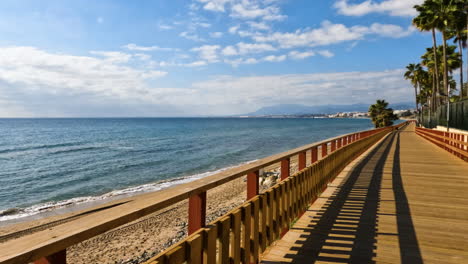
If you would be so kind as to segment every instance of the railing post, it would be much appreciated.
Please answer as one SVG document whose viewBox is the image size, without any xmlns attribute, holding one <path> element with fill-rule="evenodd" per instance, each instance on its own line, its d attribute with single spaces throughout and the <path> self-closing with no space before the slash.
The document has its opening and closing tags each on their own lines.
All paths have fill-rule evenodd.
<svg viewBox="0 0 468 264">
<path fill-rule="evenodd" d="M 318 147 L 313 147 L 311 150 L 311 164 L 315 163 L 318 159 Z"/>
<path fill-rule="evenodd" d="M 322 160 L 325 156 L 327 156 L 328 149 L 328 145 L 327 143 L 323 143 L 322 146 L 322 157 L 321 155 Z"/>
<path fill-rule="evenodd" d="M 305 167 L 306 169 L 306 152 L 300 152 L 298 155 L 298 170 L 300 171 L 304 169 Z"/>
<path fill-rule="evenodd" d="M 66 250 L 64 249 L 49 256 L 41 258 L 41 259 L 34 261 L 34 264 L 66 264 Z"/>
<path fill-rule="evenodd" d="M 331 152 L 334 152 L 336 149 L 336 140 L 333 140 L 331 143 Z"/>
<path fill-rule="evenodd" d="M 343 139 L 343 138 L 339 138 L 338 140 L 338 144 L 337 148 L 340 149 L 342 146 L 343 141 L 342 143 Z"/>
<path fill-rule="evenodd" d="M 290 158 L 286 158 L 281 161 L 281 180 L 283 180 L 290 176 Z"/>
<path fill-rule="evenodd" d="M 247 200 L 249 200 L 251 199 L 259 194 L 259 172 L 258 170 L 253 172 L 248 173 L 247 178 Z"/>
<path fill-rule="evenodd" d="M 201 192 L 203 193 L 196 194 L 189 197 L 189 206 L 188 233 L 189 235 L 195 232 L 200 229 L 200 228 L 205 227 L 206 217 L 206 192 Z"/>
</svg>

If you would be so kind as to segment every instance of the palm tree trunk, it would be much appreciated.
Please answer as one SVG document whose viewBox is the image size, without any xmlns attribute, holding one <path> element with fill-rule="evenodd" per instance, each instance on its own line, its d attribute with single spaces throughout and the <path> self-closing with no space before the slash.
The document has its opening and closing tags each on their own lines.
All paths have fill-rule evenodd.
<svg viewBox="0 0 468 264">
<path fill-rule="evenodd" d="M 460 98 L 463 98 L 463 86 L 464 82 L 463 73 L 463 47 L 461 37 L 459 34 L 458 39 L 459 49 L 459 53 L 461 61 L 460 68 Z"/>
<path fill-rule="evenodd" d="M 446 47 L 446 41 L 447 39 L 445 31 L 442 31 L 443 39 L 443 48 L 444 72 L 443 74 L 444 88 L 447 92 L 446 102 L 447 106 L 447 131 L 449 131 L 450 111 L 450 88 L 448 84 L 448 73 Z"/>
<path fill-rule="evenodd" d="M 416 111 L 419 112 L 418 109 L 419 111 L 418 107 L 418 103 L 417 94 L 418 96 L 417 88 L 417 84 L 414 86 L 415 90 L 415 97 Z"/>
<path fill-rule="evenodd" d="M 439 65 L 437 53 L 437 45 L 435 29 L 433 27 L 432 31 L 433 45 L 434 58 L 435 66 L 435 79 L 434 79 L 436 84 L 435 87 L 435 91 L 434 89 L 433 94 L 435 98 L 435 102 L 437 102 L 437 95 L 440 91 L 439 70 Z M 433 106 L 436 108 L 437 107 L 437 103 Z"/>
<path fill-rule="evenodd" d="M 434 81 L 435 79 L 435 75 L 437 74 L 433 73 L 434 77 L 433 75 L 433 83 L 432 81 L 433 86 L 432 88 L 433 92 L 431 98 L 432 101 L 431 105 L 433 113 L 436 109 L 436 102 L 437 98 L 436 93 L 436 82 Z"/>
</svg>

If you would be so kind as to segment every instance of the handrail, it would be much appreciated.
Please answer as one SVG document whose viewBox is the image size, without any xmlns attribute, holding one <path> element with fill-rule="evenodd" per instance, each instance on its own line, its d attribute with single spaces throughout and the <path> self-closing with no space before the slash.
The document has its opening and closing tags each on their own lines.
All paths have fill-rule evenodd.
<svg viewBox="0 0 468 264">
<path fill-rule="evenodd" d="M 359 140 L 351 144 L 338 149 L 321 160 L 289 177 L 214 221 L 207 227 L 200 230 L 144 263 L 147 264 L 168 264 L 197 263 L 217 263 L 258 263 L 261 254 L 276 240 L 281 237 L 293 221 L 307 210 L 308 205 L 314 202 L 319 195 L 344 167 L 394 128 L 386 128 L 374 134 Z"/>
<path fill-rule="evenodd" d="M 463 160 L 468 162 L 468 135 L 460 133 L 448 132 L 418 127 L 416 127 L 416 133 L 427 140 L 440 147 L 444 149 Z"/>
<path fill-rule="evenodd" d="M 318 149 L 321 148 L 322 160 L 335 152 L 355 142 L 359 142 L 374 135 L 398 128 L 409 122 L 405 122 L 396 126 L 352 133 L 329 139 L 301 147 L 265 158 L 252 163 L 221 172 L 186 184 L 179 185 L 160 191 L 141 195 L 112 202 L 95 208 L 88 209 L 89 211 L 104 207 L 109 208 L 79 218 L 51 228 L 28 235 L 0 244 L 0 264 L 19 263 L 28 263 L 34 261 L 38 263 L 66 263 L 66 248 L 152 213 L 189 198 L 189 235 L 205 227 L 206 197 L 206 191 L 240 177 L 247 175 L 248 201 L 259 194 L 258 185 L 259 170 L 275 163 L 281 162 L 282 179 L 288 178 L 290 165 L 289 161 L 292 156 L 299 155 L 299 170 L 302 171 L 305 167 L 305 159 L 306 151 L 312 151 L 311 164 L 317 163 Z M 330 145 L 331 154 L 327 152 Z M 110 203 L 117 206 L 110 207 Z"/>
</svg>

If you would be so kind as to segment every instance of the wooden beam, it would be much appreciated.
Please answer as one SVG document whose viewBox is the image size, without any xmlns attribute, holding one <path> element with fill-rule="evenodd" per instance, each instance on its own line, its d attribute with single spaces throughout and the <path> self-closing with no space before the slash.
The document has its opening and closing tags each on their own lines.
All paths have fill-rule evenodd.
<svg viewBox="0 0 468 264">
<path fill-rule="evenodd" d="M 201 193 L 190 196 L 189 201 L 188 233 L 189 235 L 194 233 L 206 225 L 206 191 Z"/>
<path fill-rule="evenodd" d="M 249 200 L 251 199 L 259 194 L 259 172 L 258 170 L 253 172 L 248 173 L 247 178 L 247 200 Z"/>
</svg>

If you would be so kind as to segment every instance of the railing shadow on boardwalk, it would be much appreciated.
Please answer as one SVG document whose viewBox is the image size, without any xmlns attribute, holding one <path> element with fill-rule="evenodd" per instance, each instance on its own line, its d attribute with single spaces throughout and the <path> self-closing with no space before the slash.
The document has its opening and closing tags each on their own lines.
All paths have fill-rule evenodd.
<svg viewBox="0 0 468 264">
<path fill-rule="evenodd" d="M 311 221 L 311 223 L 305 231 L 307 235 L 301 235 L 301 240 L 295 241 L 290 250 L 297 252 L 296 254 L 288 254 L 284 256 L 291 263 L 313 263 L 317 261 L 322 261 L 334 263 L 374 263 L 378 230 L 377 229 L 380 201 L 381 185 L 385 162 L 390 153 L 392 144 L 396 144 L 395 149 L 392 175 L 393 191 L 395 196 L 398 230 L 398 237 L 401 258 L 399 262 L 407 264 L 413 263 L 418 264 L 423 262 L 417 241 L 407 199 L 404 190 L 400 171 L 399 142 L 399 133 L 392 133 L 372 151 L 353 169 L 345 180 L 328 200 L 324 206 Z M 280 263 L 275 261 L 261 261 L 265 264 Z M 331 257 L 336 254 L 340 257 Z"/>
</svg>

